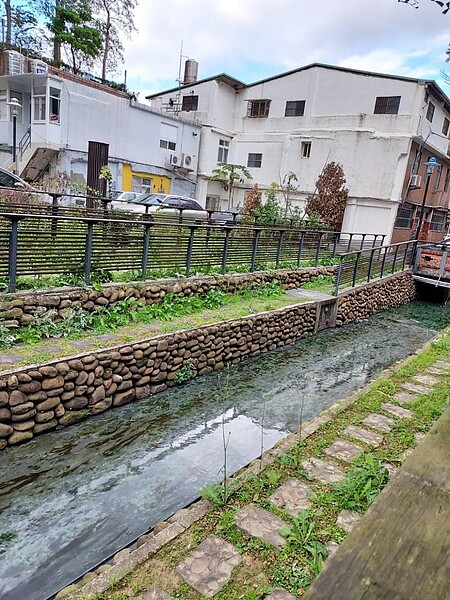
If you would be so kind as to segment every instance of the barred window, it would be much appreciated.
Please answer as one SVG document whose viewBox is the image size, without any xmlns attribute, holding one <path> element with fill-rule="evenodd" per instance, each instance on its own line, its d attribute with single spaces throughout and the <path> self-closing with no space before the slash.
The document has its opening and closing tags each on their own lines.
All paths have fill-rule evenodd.
<svg viewBox="0 0 450 600">
<path fill-rule="evenodd" d="M 396 228 L 401 228 L 410 229 L 413 218 L 414 211 L 414 207 L 410 206 L 405 207 L 399 207 L 398 210 L 395 225 Z"/>
<path fill-rule="evenodd" d="M 190 94 L 191 95 L 187 95 L 183 96 L 182 103 L 182 111 L 196 111 L 198 108 L 198 95 L 194 95 Z"/>
<path fill-rule="evenodd" d="M 447 136 L 448 134 L 450 123 L 449 119 L 445 118 L 444 118 L 442 130 L 442 133 Z"/>
<path fill-rule="evenodd" d="M 261 168 L 262 164 L 262 153 L 249 153 L 248 156 L 247 167 L 260 168 Z"/>
<path fill-rule="evenodd" d="M 398 114 L 401 96 L 393 96 L 389 97 L 377 97 L 375 103 L 374 114 Z"/>
<path fill-rule="evenodd" d="M 271 100 L 267 99 L 262 100 L 249 100 L 247 106 L 247 117 L 259 118 L 268 117 L 269 113 L 270 106 Z"/>
<path fill-rule="evenodd" d="M 434 231 L 443 231 L 445 226 L 445 213 L 443 212 L 437 211 L 433 211 L 433 214 L 431 220 L 430 229 Z"/>
<path fill-rule="evenodd" d="M 435 105 L 430 102 L 429 102 L 426 115 L 426 119 L 430 122 L 434 121 L 433 120 L 435 109 Z"/>
</svg>

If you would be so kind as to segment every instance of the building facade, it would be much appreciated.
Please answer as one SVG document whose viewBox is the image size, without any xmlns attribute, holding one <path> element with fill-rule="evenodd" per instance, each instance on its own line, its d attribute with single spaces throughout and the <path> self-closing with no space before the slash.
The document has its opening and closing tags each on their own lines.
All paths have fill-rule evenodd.
<svg viewBox="0 0 450 600">
<path fill-rule="evenodd" d="M 8 168 L 12 168 L 13 134 L 13 111 L 16 110 L 16 145 L 18 174 L 30 181 L 49 180 L 64 172 L 82 190 L 87 183 L 89 141 L 99 142 L 107 147 L 108 163 L 111 170 L 113 189 L 141 192 L 167 192 L 194 197 L 196 193 L 197 168 L 201 127 L 180 115 L 158 112 L 139 102 L 127 93 L 73 74 L 50 67 L 40 61 L 40 69 L 28 66 L 24 56 L 22 66 L 12 69 L 7 51 L 2 61 L 3 69 L 0 78 L 0 164 Z M 184 161 L 176 164 L 171 157 L 175 153 Z M 17 101 L 21 107 L 14 109 L 10 102 Z"/>
<path fill-rule="evenodd" d="M 200 203 L 229 208 L 230 197 L 224 184 L 210 178 L 219 161 L 246 166 L 253 177 L 236 186 L 231 203 L 242 206 L 246 195 L 255 182 L 264 190 L 274 182 L 279 184 L 290 171 L 296 174 L 299 185 L 295 195 L 295 203 L 300 208 L 304 207 L 307 196 L 314 193 L 317 179 L 326 164 L 333 161 L 341 163 L 344 169 L 349 195 L 342 230 L 353 232 L 384 233 L 396 241 L 412 238 L 417 221 L 416 208 L 420 203 L 424 187 L 410 187 L 411 177 L 422 172 L 424 159 L 434 155 L 440 164 L 441 178 L 427 199 L 426 219 L 429 236 L 441 237 L 447 219 L 449 178 L 448 131 L 450 101 L 434 82 L 354 70 L 319 64 L 314 64 L 248 85 L 225 74 L 188 83 L 147 97 L 153 109 L 168 114 L 177 114 L 203 127 L 199 150 L 197 197 Z"/>
</svg>

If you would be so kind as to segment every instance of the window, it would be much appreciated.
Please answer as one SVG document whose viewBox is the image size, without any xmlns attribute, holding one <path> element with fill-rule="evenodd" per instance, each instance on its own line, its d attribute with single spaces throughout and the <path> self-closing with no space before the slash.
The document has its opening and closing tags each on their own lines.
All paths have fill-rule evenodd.
<svg viewBox="0 0 450 600">
<path fill-rule="evenodd" d="M 33 121 L 46 121 L 46 89 L 45 85 L 35 85 L 33 89 Z"/>
<path fill-rule="evenodd" d="M 442 133 L 447 136 L 448 134 L 450 123 L 449 119 L 445 118 L 444 118 L 442 130 Z"/>
<path fill-rule="evenodd" d="M 414 211 L 414 207 L 410 206 L 400 207 L 399 206 L 396 219 L 394 227 L 401 228 L 410 229 L 412 224 L 413 217 Z"/>
<path fill-rule="evenodd" d="M 247 117 L 260 118 L 264 117 L 268 117 L 271 100 L 267 99 L 262 100 L 252 100 L 248 101 L 247 108 Z"/>
<path fill-rule="evenodd" d="M 178 127 L 174 125 L 167 123 L 161 122 L 160 139 L 160 148 L 172 151 L 176 151 L 176 144 L 178 133 Z"/>
<path fill-rule="evenodd" d="M 431 220 L 430 229 L 434 231 L 443 231 L 445 224 L 445 213 L 443 212 L 433 211 L 432 217 Z"/>
<path fill-rule="evenodd" d="M 176 149 L 176 143 L 174 142 L 169 142 L 171 141 L 161 139 L 160 142 L 160 146 L 161 148 L 170 150 L 175 151 Z"/>
<path fill-rule="evenodd" d="M 311 147 L 312 143 L 310 142 L 302 142 L 301 145 L 301 157 L 304 158 L 310 158 L 311 152 Z"/>
<path fill-rule="evenodd" d="M 142 176 L 132 175 L 132 191 L 136 193 L 152 193 L 152 180 L 150 177 Z"/>
<path fill-rule="evenodd" d="M 433 104 L 430 102 L 429 102 L 426 115 L 426 119 L 430 122 L 434 121 L 433 120 L 435 108 L 434 104 Z"/>
<path fill-rule="evenodd" d="M 433 188 L 439 188 L 440 183 L 441 179 L 442 169 L 442 165 L 440 165 L 436 170 L 436 175 Z"/>
<path fill-rule="evenodd" d="M 248 153 L 247 167 L 260 168 L 261 168 L 262 162 L 262 153 Z"/>
<path fill-rule="evenodd" d="M 229 145 L 230 141 L 223 139 L 219 139 L 218 157 L 217 160 L 220 163 L 227 163 L 228 161 Z"/>
<path fill-rule="evenodd" d="M 196 111 L 198 108 L 198 95 L 189 94 L 191 95 L 187 95 L 183 96 L 182 103 L 182 111 Z"/>
<path fill-rule="evenodd" d="M 450 167 L 447 168 L 447 170 L 444 185 L 444 191 L 448 191 L 449 187 L 450 179 Z"/>
<path fill-rule="evenodd" d="M 305 107 L 305 100 L 299 100 L 295 101 L 287 101 L 285 109 L 285 117 L 294 116 L 303 116 Z"/>
<path fill-rule="evenodd" d="M 50 87 L 50 96 L 49 100 L 50 108 L 50 122 L 55 123 L 60 123 L 60 104 L 61 100 L 60 96 L 61 92 L 58 88 Z"/>
<path fill-rule="evenodd" d="M 401 96 L 392 96 L 388 97 L 377 97 L 375 103 L 374 114 L 398 114 Z"/>
</svg>

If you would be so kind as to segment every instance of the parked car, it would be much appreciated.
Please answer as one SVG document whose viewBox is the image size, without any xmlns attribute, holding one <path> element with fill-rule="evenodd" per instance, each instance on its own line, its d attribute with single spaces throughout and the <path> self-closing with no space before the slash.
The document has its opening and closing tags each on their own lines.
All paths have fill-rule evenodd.
<svg viewBox="0 0 450 600">
<path fill-rule="evenodd" d="M 189 197 L 163 194 L 145 194 L 135 200 L 142 208 L 145 213 L 158 218 L 159 220 L 172 219 L 176 218 L 178 220 L 181 215 L 182 220 L 198 220 L 205 221 L 209 218 L 206 210 L 202 208 L 198 202 Z"/>
<path fill-rule="evenodd" d="M 112 199 L 111 208 L 125 210 L 135 212 L 143 212 L 141 207 L 136 203 L 137 198 L 143 195 L 141 193 L 133 192 L 126 192 L 118 190 L 110 192 L 110 196 Z"/>
<path fill-rule="evenodd" d="M 31 185 L 17 175 L 3 168 L 0 168 L 0 196 L 6 203 L 9 207 L 25 204 L 32 204 L 47 203 L 51 202 L 51 197 Z"/>
<path fill-rule="evenodd" d="M 24 180 L 17 175 L 5 169 L 0 168 L 0 187 L 10 188 L 15 189 L 21 189 L 25 190 L 34 191 L 34 188 L 30 185 Z"/>
</svg>

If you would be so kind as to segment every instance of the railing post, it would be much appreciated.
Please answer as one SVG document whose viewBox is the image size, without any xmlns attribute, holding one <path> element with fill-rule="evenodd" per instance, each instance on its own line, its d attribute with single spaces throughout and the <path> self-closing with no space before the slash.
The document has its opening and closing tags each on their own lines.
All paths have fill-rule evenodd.
<svg viewBox="0 0 450 600">
<path fill-rule="evenodd" d="M 376 249 L 372 248 L 370 256 L 369 263 L 367 280 L 369 283 L 371 279 L 373 262 L 375 250 Z"/>
<path fill-rule="evenodd" d="M 321 245 L 324 233 L 323 235 L 322 231 L 320 234 L 319 232 L 319 239 L 317 248 L 316 252 L 315 261 L 315 265 L 317 268 L 318 264 L 320 255 Z"/>
<path fill-rule="evenodd" d="M 385 247 L 384 250 L 383 258 L 382 263 L 381 269 L 380 278 L 383 278 L 384 272 L 385 264 L 387 253 L 388 247 Z M 381 248 L 380 251 L 381 253 Z"/>
<path fill-rule="evenodd" d="M 84 221 L 87 225 L 87 230 L 85 247 L 84 268 L 84 275 L 85 285 L 89 286 L 91 282 L 92 259 L 93 245 L 93 233 L 94 221 Z"/>
<path fill-rule="evenodd" d="M 332 254 L 332 258 L 335 258 L 337 250 L 337 246 L 339 239 L 340 235 L 337 231 L 334 235 L 333 249 Z"/>
<path fill-rule="evenodd" d="M 11 223 L 11 228 L 9 236 L 9 245 L 8 268 L 8 292 L 13 294 L 16 290 L 17 270 L 18 246 L 18 224 L 22 217 L 8 217 Z"/>
<path fill-rule="evenodd" d="M 407 242 L 405 247 L 404 248 L 404 253 L 402 265 L 402 270 L 405 270 L 406 261 L 407 257 L 407 253 L 409 245 L 409 242 Z"/>
<path fill-rule="evenodd" d="M 343 267 L 343 256 L 341 256 L 337 272 L 335 278 L 335 286 L 334 295 L 337 296 L 339 292 L 340 281 Z"/>
<path fill-rule="evenodd" d="M 361 251 L 359 251 L 356 257 L 354 269 L 352 283 L 352 287 L 355 287 L 357 278 L 357 273 L 359 265 L 361 253 Z"/>
<path fill-rule="evenodd" d="M 301 232 L 300 235 L 298 250 L 297 259 L 297 266 L 300 267 L 301 263 L 301 259 L 303 247 L 304 239 L 305 232 Z"/>
<path fill-rule="evenodd" d="M 150 238 L 150 231 L 151 225 L 147 224 L 144 227 L 143 243 L 142 262 L 141 270 L 142 272 L 142 280 L 146 280 L 147 269 Z"/>
<path fill-rule="evenodd" d="M 256 259 L 258 247 L 258 242 L 259 236 L 261 232 L 261 229 L 256 229 L 255 227 L 254 234 L 252 245 L 252 251 L 251 260 L 250 271 L 254 273 L 256 263 Z"/>
<path fill-rule="evenodd" d="M 280 230 L 280 234 L 277 247 L 276 262 L 276 268 L 279 268 L 280 261 L 281 257 L 283 240 L 285 232 L 284 230 Z"/>
<path fill-rule="evenodd" d="M 366 234 L 362 234 L 361 244 L 360 246 L 360 250 L 363 250 L 364 248 L 364 244 L 366 236 Z"/>
<path fill-rule="evenodd" d="M 232 230 L 232 228 L 230 227 L 225 227 L 225 235 L 223 249 L 222 253 L 222 257 L 221 272 L 223 276 L 226 272 L 226 267 L 228 251 L 230 242 L 230 238 Z"/>
<path fill-rule="evenodd" d="M 61 194 L 55 193 L 49 193 L 50 196 L 51 194 L 52 200 L 52 215 L 56 216 L 58 213 L 58 201 L 60 197 L 61 199 Z M 52 219 L 51 228 L 51 233 L 52 237 L 56 237 L 58 224 L 57 219 Z"/>
<path fill-rule="evenodd" d="M 185 276 L 188 277 L 190 276 L 190 272 L 192 256 L 193 244 L 194 240 L 194 236 L 196 228 L 195 226 L 191 226 L 190 228 L 190 232 L 188 242 L 187 252 L 186 257 L 185 272 Z"/>
<path fill-rule="evenodd" d="M 351 247 L 353 236 L 355 234 L 351 233 L 349 235 L 349 240 L 347 249 L 347 253 L 349 253 L 351 249 Z"/>
<path fill-rule="evenodd" d="M 394 254 L 394 258 L 393 261 L 391 274 L 394 273 L 395 269 L 395 267 L 397 256 L 399 246 L 397 245 L 396 245 Z"/>
</svg>

